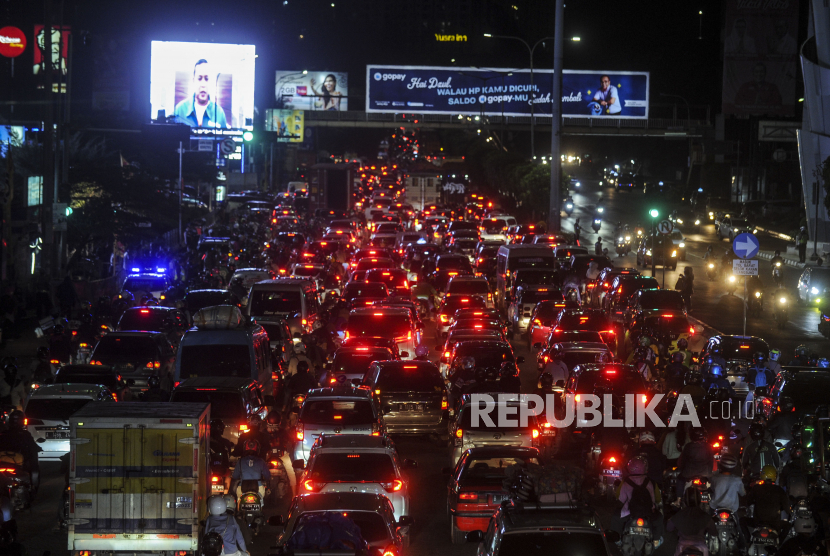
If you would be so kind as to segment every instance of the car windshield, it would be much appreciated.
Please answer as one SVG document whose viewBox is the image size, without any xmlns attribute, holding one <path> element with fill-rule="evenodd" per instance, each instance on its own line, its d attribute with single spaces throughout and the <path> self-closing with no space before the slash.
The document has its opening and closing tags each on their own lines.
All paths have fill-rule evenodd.
<svg viewBox="0 0 830 556">
<path fill-rule="evenodd" d="M 331 426 L 339 425 L 343 426 L 364 425 L 374 424 L 376 420 L 370 400 L 335 400 L 329 399 L 315 400 L 308 400 L 303 404 L 300 419 L 303 423 L 312 425 Z"/>
<path fill-rule="evenodd" d="M 216 418 L 228 420 L 226 424 L 233 422 L 240 422 L 245 420 L 246 415 L 241 394 L 237 392 L 232 392 L 205 389 L 201 390 L 174 390 L 170 402 L 177 402 L 207 403 L 211 404 L 210 413 L 211 419 Z"/>
<path fill-rule="evenodd" d="M 252 295 L 249 310 L 251 315 L 293 314 L 302 312 L 301 291 L 279 291 L 255 290 Z"/>
<path fill-rule="evenodd" d="M 485 280 L 453 280 L 448 287 L 448 293 L 464 295 L 485 295 L 490 292 L 489 283 Z"/>
<path fill-rule="evenodd" d="M 123 289 L 131 292 L 144 291 L 164 291 L 167 287 L 164 279 L 160 278 L 145 278 L 129 277 L 124 284 Z"/>
<path fill-rule="evenodd" d="M 387 288 L 385 284 L 377 282 L 357 282 L 355 283 L 348 284 L 344 290 L 343 297 L 345 299 L 368 298 L 384 298 L 388 296 Z"/>
<path fill-rule="evenodd" d="M 565 304 L 562 302 L 551 301 L 549 302 L 545 301 L 538 305 L 536 311 L 536 318 L 548 322 L 558 317 L 558 316 L 565 308 Z"/>
<path fill-rule="evenodd" d="M 726 361 L 737 360 L 751 361 L 755 353 L 759 351 L 767 355 L 769 351 L 767 344 L 762 340 L 751 338 L 722 338 L 720 345 L 716 350 Z"/>
<path fill-rule="evenodd" d="M 366 336 L 389 338 L 406 338 L 411 335 L 412 329 L 408 315 L 400 314 L 401 315 L 378 313 L 372 313 L 370 314 L 353 314 L 349 316 L 347 327 L 348 334 L 355 337 Z"/>
<path fill-rule="evenodd" d="M 528 464 L 539 464 L 538 458 L 527 455 L 519 457 L 515 456 L 491 456 L 469 457 L 458 481 L 460 486 L 468 487 L 473 486 L 485 486 L 500 487 L 504 481 L 506 468 L 511 465 L 519 465 L 524 467 Z"/>
<path fill-rule="evenodd" d="M 167 311 L 163 311 L 146 309 L 131 309 L 124 312 L 118 324 L 118 329 L 126 331 L 133 330 L 159 331 L 165 328 L 169 315 Z"/>
<path fill-rule="evenodd" d="M 622 280 L 617 288 L 622 288 L 621 294 L 625 296 L 637 290 L 659 288 L 659 282 L 653 278 L 637 278 L 639 279 Z"/>
<path fill-rule="evenodd" d="M 684 311 L 684 303 L 680 292 L 672 290 L 655 290 L 651 291 L 645 291 L 640 294 L 639 304 L 641 308 L 646 309 L 677 310 Z"/>
<path fill-rule="evenodd" d="M 437 261 L 437 266 L 436 270 L 471 270 L 470 260 L 465 257 L 440 257 L 439 261 Z"/>
<path fill-rule="evenodd" d="M 405 365 L 401 367 L 382 369 L 375 386 L 383 391 L 399 392 L 403 391 L 428 392 L 443 392 L 444 384 L 440 374 L 436 368 L 425 367 L 412 365 Z"/>
<path fill-rule="evenodd" d="M 499 368 L 504 361 L 514 361 L 514 357 L 512 352 L 508 347 L 486 346 L 470 343 L 463 343 L 458 346 L 456 353 L 456 357 L 462 357 L 471 356 L 475 361 L 476 367 L 492 367 Z"/>
<path fill-rule="evenodd" d="M 195 377 L 241 377 L 248 378 L 252 377 L 251 364 L 251 358 L 248 345 L 236 344 L 223 345 L 219 344 L 209 344 L 205 345 L 183 345 L 180 352 L 180 377 L 183 379 Z"/>
<path fill-rule="evenodd" d="M 266 332 L 270 342 L 276 342 L 288 339 L 283 336 L 284 329 L 283 326 L 275 324 L 263 323 L 258 323 L 263 327 Z"/>
<path fill-rule="evenodd" d="M 69 370 L 61 369 L 57 373 L 53 382 L 57 383 L 90 384 L 97 385 L 103 385 L 114 391 L 118 390 L 117 378 L 114 374 L 73 372 Z"/>
<path fill-rule="evenodd" d="M 65 399 L 43 398 L 32 398 L 27 403 L 24 413 L 27 418 L 54 421 L 66 421 L 76 412 L 92 400 L 88 399 Z"/>
<path fill-rule="evenodd" d="M 106 335 L 97 344 L 91 358 L 104 364 L 127 363 L 139 363 L 151 360 L 157 360 L 158 352 L 154 339 L 146 336 L 122 336 Z"/>
<path fill-rule="evenodd" d="M 354 351 L 338 351 L 335 355 L 332 365 L 331 373 L 365 374 L 372 362 L 394 359 L 388 349 L 376 349 L 368 348 L 358 348 Z"/>
<path fill-rule="evenodd" d="M 562 293 L 557 290 L 543 290 L 535 290 L 523 291 L 521 294 L 521 303 L 536 303 L 548 300 L 558 300 L 565 301 Z"/>
<path fill-rule="evenodd" d="M 691 327 L 686 317 L 680 316 L 660 316 L 656 317 L 647 317 L 644 324 L 645 328 L 658 330 L 662 333 L 681 334 L 690 332 Z"/>
<path fill-rule="evenodd" d="M 484 232 L 488 234 L 495 234 L 502 233 L 506 225 L 503 221 L 499 220 L 494 221 L 488 220 L 483 222 L 481 226 Z"/>
<path fill-rule="evenodd" d="M 499 414 L 500 407 L 495 407 L 493 412 L 489 415 L 482 412 L 475 412 L 479 414 L 474 425 L 472 419 L 473 409 L 469 403 L 461 408 L 461 414 L 458 419 L 457 423 L 460 430 L 477 430 L 488 429 L 492 430 L 496 429 L 501 430 L 526 430 L 535 424 L 532 419 L 528 419 L 527 426 L 521 427 L 518 419 L 504 420 L 511 425 L 500 426 L 495 416 Z M 521 412 L 521 404 L 517 403 L 508 403 L 508 407 L 514 407 L 517 409 L 508 410 L 505 414 L 510 414 L 511 411 L 517 414 Z M 489 426 L 485 419 L 480 418 L 482 414 L 489 416 L 495 426 Z M 484 402 L 482 402 L 481 408 L 484 409 Z M 496 404 L 500 406 L 505 404 Z"/>
<path fill-rule="evenodd" d="M 334 519 L 341 519 L 341 516 L 349 519 L 360 529 L 360 533 L 364 540 L 370 543 L 377 543 L 389 540 L 390 535 L 386 524 L 382 516 L 374 512 L 360 511 L 355 511 L 339 512 L 307 512 L 302 514 L 297 521 L 292 536 L 302 532 L 309 521 L 309 516 L 322 516 L 326 514 L 332 515 Z"/>
<path fill-rule="evenodd" d="M 309 472 L 309 478 L 315 481 L 326 482 L 351 482 L 372 483 L 389 482 L 396 478 L 395 468 L 391 456 L 385 453 L 322 453 L 315 457 Z"/>
<path fill-rule="evenodd" d="M 503 536 L 499 550 L 499 556 L 546 556 L 553 553 L 583 556 L 600 556 L 608 554 L 601 534 L 597 533 L 536 531 L 532 532 L 521 531 L 513 533 L 507 533 Z"/>
</svg>

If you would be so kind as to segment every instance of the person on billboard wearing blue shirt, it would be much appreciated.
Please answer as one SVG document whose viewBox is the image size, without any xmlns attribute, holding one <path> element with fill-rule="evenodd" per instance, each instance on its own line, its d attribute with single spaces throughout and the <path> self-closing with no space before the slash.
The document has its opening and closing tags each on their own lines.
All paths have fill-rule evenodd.
<svg viewBox="0 0 830 556">
<path fill-rule="evenodd" d="M 208 62 L 204 59 L 199 59 L 194 66 L 193 81 L 193 94 L 187 97 L 176 105 L 174 114 L 179 120 L 193 127 L 229 128 L 224 111 L 210 96 L 211 75 Z"/>
<path fill-rule="evenodd" d="M 621 102 L 618 93 L 617 88 L 611 85 L 610 77 L 607 75 L 601 75 L 601 88 L 597 90 L 593 97 L 593 101 L 599 104 L 601 108 L 600 113 L 611 114 L 619 114 L 621 111 Z"/>
</svg>

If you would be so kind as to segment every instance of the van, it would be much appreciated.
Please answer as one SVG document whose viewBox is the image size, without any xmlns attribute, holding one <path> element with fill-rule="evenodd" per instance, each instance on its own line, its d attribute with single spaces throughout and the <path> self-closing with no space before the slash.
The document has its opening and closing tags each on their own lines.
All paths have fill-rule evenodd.
<svg viewBox="0 0 830 556">
<path fill-rule="evenodd" d="M 297 334 L 303 335 L 312 331 L 314 323 L 318 320 L 321 309 L 318 297 L 318 291 L 312 281 L 301 279 L 275 279 L 262 281 L 254 284 L 249 293 L 246 309 L 248 316 L 254 319 L 272 322 L 285 319 L 293 337 Z"/>
<path fill-rule="evenodd" d="M 264 328 L 258 324 L 250 322 L 243 322 L 238 325 L 228 318 L 225 323 L 212 323 L 210 328 L 196 326 L 186 332 L 179 345 L 175 367 L 174 386 L 189 378 L 202 377 L 237 377 L 257 380 L 266 394 L 277 395 L 280 381 L 272 377 L 272 359 L 268 336 Z M 216 309 L 213 307 L 202 310 Z"/>
<path fill-rule="evenodd" d="M 497 284 L 496 293 L 498 306 L 501 311 L 506 311 L 506 306 L 509 301 L 506 295 L 506 291 L 510 287 L 509 278 L 513 271 L 520 268 L 555 269 L 555 259 L 553 251 L 548 247 L 541 245 L 523 244 L 501 245 L 497 254 Z"/>
</svg>

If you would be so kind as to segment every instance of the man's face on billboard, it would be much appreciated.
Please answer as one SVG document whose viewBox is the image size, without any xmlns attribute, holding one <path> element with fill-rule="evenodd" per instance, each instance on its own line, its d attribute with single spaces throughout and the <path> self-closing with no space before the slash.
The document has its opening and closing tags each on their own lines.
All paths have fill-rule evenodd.
<svg viewBox="0 0 830 556">
<path fill-rule="evenodd" d="M 210 80 L 209 65 L 207 62 L 196 66 L 195 68 L 193 80 L 194 80 L 194 90 L 196 101 L 201 104 L 207 104 L 210 98 L 209 87 Z"/>
<path fill-rule="evenodd" d="M 607 77 L 603 77 L 601 80 L 601 87 L 603 91 L 607 90 L 610 85 L 610 79 Z"/>
</svg>

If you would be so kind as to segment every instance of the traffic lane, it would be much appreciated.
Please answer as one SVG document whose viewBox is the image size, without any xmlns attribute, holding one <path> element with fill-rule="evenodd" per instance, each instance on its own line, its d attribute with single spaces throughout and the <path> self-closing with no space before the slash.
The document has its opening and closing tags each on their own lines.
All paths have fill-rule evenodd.
<svg viewBox="0 0 830 556">
<path fill-rule="evenodd" d="M 38 555 L 48 552 L 56 556 L 61 556 L 71 554 L 67 548 L 67 531 L 59 528 L 59 512 L 63 507 L 62 495 L 65 484 L 65 477 L 61 470 L 60 462 L 46 461 L 40 463 L 41 479 L 40 488 L 33 501 L 30 509 L 16 512 L 14 516 L 18 526 L 18 539 L 26 548 L 29 554 Z"/>
</svg>

